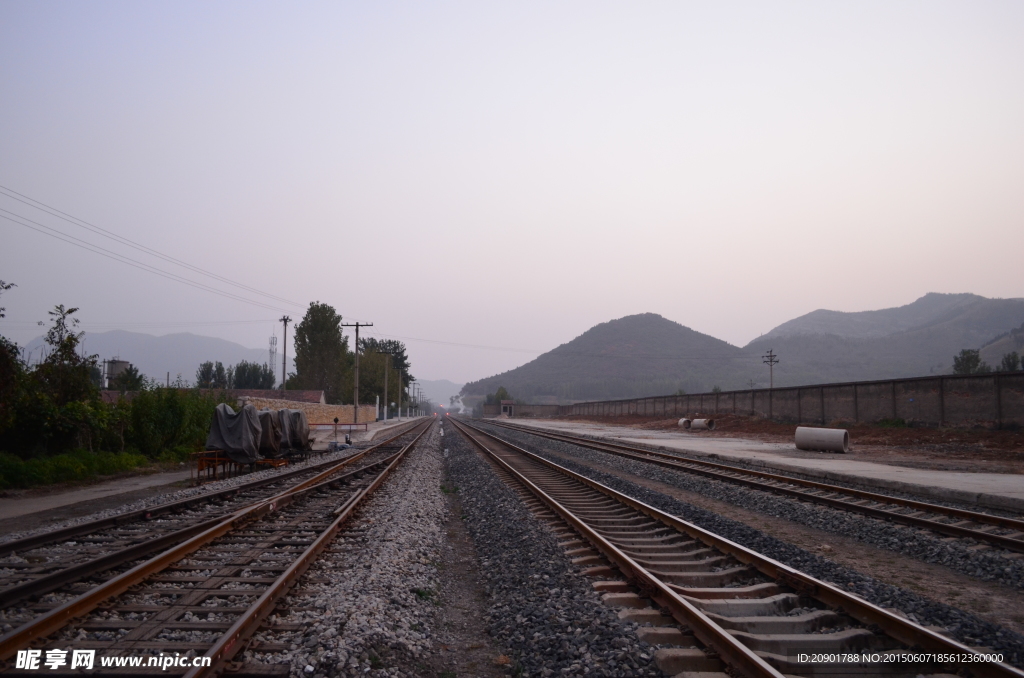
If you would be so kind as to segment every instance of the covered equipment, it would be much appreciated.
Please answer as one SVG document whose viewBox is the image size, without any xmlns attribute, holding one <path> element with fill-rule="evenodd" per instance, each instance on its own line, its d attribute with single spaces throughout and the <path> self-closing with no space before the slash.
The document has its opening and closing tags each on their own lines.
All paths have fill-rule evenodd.
<svg viewBox="0 0 1024 678">
<path fill-rule="evenodd" d="M 304 451 L 312 449 L 309 439 L 310 429 L 305 412 L 301 410 L 291 409 L 279 409 L 277 420 L 281 430 L 281 451 Z"/>
<path fill-rule="evenodd" d="M 264 458 L 271 459 L 275 459 L 282 456 L 282 432 L 279 423 L 278 411 L 274 410 L 260 410 L 258 413 L 260 423 L 262 430 L 259 447 L 259 452 Z"/>
<path fill-rule="evenodd" d="M 260 448 L 262 428 L 257 410 L 251 405 L 244 405 L 237 414 L 228 404 L 222 403 L 216 407 L 205 447 L 208 450 L 223 450 L 232 461 L 242 464 L 252 464 L 261 459 Z"/>
</svg>

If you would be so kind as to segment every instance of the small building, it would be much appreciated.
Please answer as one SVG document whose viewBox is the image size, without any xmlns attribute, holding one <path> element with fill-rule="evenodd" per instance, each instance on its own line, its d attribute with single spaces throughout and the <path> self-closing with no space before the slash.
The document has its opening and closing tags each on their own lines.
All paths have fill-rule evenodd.
<svg viewBox="0 0 1024 678">
<path fill-rule="evenodd" d="M 500 411 L 502 415 L 505 415 L 510 418 L 514 416 L 515 400 L 500 400 Z"/>
</svg>

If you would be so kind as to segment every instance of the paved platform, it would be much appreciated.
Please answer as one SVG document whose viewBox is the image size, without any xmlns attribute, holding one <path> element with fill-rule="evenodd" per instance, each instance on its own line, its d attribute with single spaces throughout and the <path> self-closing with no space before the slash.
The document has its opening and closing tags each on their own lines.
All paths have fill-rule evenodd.
<svg viewBox="0 0 1024 678">
<path fill-rule="evenodd" d="M 144 475 L 113 480 L 68 491 L 31 495 L 9 498 L 0 498 L 0 520 L 7 520 L 44 511 L 112 496 L 132 493 L 139 490 L 173 484 L 189 480 L 191 473 L 187 470 Z"/>
<path fill-rule="evenodd" d="M 573 434 L 604 437 L 628 443 L 639 443 L 727 461 L 732 460 L 816 479 L 828 479 L 865 486 L 893 490 L 928 498 L 961 502 L 985 507 L 1024 512 L 1024 474 L 970 473 L 920 469 L 857 460 L 851 455 L 798 452 L 792 444 L 772 443 L 696 432 L 648 430 L 602 424 L 570 421 L 531 419 L 516 419 L 509 423 L 561 431 Z"/>
</svg>

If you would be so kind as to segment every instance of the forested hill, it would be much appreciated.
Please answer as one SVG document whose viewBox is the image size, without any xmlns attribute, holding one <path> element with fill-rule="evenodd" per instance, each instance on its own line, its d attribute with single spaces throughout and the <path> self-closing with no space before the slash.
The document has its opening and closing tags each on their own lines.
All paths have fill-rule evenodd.
<svg viewBox="0 0 1024 678">
<path fill-rule="evenodd" d="M 743 348 L 755 354 L 772 348 L 782 361 L 776 371 L 777 384 L 784 385 L 907 377 L 950 373 L 954 355 L 964 348 L 979 349 L 1024 323 L 1024 299 L 991 299 L 971 294 L 937 294 L 931 293 L 906 306 L 876 311 L 849 313 L 819 310 L 783 324 Z M 988 358 L 994 368 L 1001 356 L 992 351 Z"/>
<path fill-rule="evenodd" d="M 538 401 L 564 401 L 586 399 L 632 397 L 657 393 L 671 393 L 681 388 L 692 391 L 708 388 L 723 376 L 740 374 L 744 355 L 742 349 L 652 313 L 646 313 L 626 317 L 597 325 L 576 338 L 522 366 L 498 375 L 466 384 L 462 393 L 469 395 L 481 395 L 495 392 L 498 386 L 504 386 L 517 398 Z"/>
<path fill-rule="evenodd" d="M 972 294 L 931 294 L 897 308 L 851 313 L 817 310 L 783 324 L 740 348 L 651 313 L 629 316 L 597 325 L 573 340 L 520 367 L 498 375 L 466 384 L 462 391 L 467 396 L 491 394 L 503 385 L 515 398 L 532 402 L 564 402 L 672 394 L 681 388 L 691 393 L 711 390 L 716 385 L 725 390 L 768 386 L 768 372 L 760 357 L 771 348 L 781 361 L 775 368 L 775 386 L 782 386 L 921 376 L 951 372 L 953 357 L 962 349 L 986 348 L 983 356 L 994 368 L 1003 354 L 1024 341 L 1024 299 L 991 299 Z"/>
</svg>

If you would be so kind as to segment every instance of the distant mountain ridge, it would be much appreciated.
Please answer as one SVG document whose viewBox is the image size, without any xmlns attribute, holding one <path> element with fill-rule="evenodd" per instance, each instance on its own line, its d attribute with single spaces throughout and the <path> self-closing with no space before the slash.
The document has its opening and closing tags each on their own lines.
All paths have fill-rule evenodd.
<svg viewBox="0 0 1024 678">
<path fill-rule="evenodd" d="M 689 392 L 710 391 L 715 385 L 727 390 L 768 386 L 768 372 L 760 357 L 770 348 L 781 360 L 775 368 L 775 386 L 907 377 L 951 372 L 953 356 L 964 348 L 979 348 L 1006 334 L 999 346 L 1010 346 L 1021 334 L 1009 334 L 1024 323 L 1024 299 L 990 299 L 972 294 L 929 294 L 903 307 L 852 313 L 817 310 L 782 324 L 740 348 L 651 313 L 633 315 L 597 325 L 575 339 L 518 368 L 464 385 L 463 393 L 468 396 L 492 393 L 501 385 L 519 399 L 536 402 L 562 402 L 664 395 L 681 388 Z"/>
<path fill-rule="evenodd" d="M 194 383 L 196 371 L 201 363 L 207 361 L 220 361 L 227 366 L 245 360 L 262 364 L 268 362 L 268 351 L 264 349 L 251 349 L 231 341 L 187 333 L 177 333 L 159 336 L 119 330 L 98 333 L 88 332 L 84 335 L 83 348 L 86 354 L 98 354 L 100 360 L 118 357 L 131 363 L 143 374 L 164 383 L 169 371 L 172 382 L 179 373 L 183 379 Z M 25 345 L 25 352 L 32 362 L 38 359 L 45 345 L 41 336 Z M 280 375 L 280 356 L 275 367 L 276 373 Z"/>
</svg>

